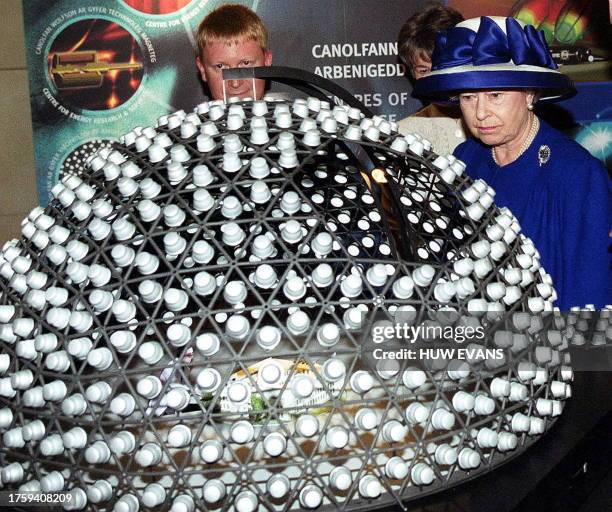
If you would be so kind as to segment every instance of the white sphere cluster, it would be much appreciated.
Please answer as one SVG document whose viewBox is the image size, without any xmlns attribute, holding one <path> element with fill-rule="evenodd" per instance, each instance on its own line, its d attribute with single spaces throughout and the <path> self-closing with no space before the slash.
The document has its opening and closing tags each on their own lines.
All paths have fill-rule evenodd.
<svg viewBox="0 0 612 512">
<path fill-rule="evenodd" d="M 161 117 L 155 127 L 137 127 L 89 160 L 90 173 L 66 177 L 52 189 L 54 200 L 45 208 L 36 208 L 22 223 L 22 238 L 4 244 L 0 258 L 0 488 L 71 493 L 64 509 L 127 512 L 150 509 L 188 512 L 199 510 L 303 510 L 389 504 L 435 490 L 492 468 L 524 450 L 551 426 L 572 391 L 564 320 L 553 313 L 555 290 L 532 242 L 523 236 L 513 212 L 495 207 L 492 187 L 465 177 L 465 165 L 453 157 L 433 155 L 430 142 L 417 135 L 400 136 L 392 122 L 311 97 L 292 102 L 260 101 L 205 102 L 191 111 Z M 481 328 L 488 338 L 464 342 L 467 350 L 497 349 L 501 358 L 432 360 L 370 365 L 365 353 L 374 328 L 401 321 L 412 326 Z M 598 327 L 605 339 L 609 330 L 605 322 Z"/>
</svg>

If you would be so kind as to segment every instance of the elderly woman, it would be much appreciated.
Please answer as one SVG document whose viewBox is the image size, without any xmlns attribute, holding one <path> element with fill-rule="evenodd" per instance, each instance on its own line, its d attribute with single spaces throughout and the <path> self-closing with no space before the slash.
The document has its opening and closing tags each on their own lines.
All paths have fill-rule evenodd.
<svg viewBox="0 0 612 512">
<path fill-rule="evenodd" d="M 458 101 L 465 123 L 473 137 L 456 148 L 454 155 L 466 163 L 469 177 L 483 179 L 496 190 L 496 204 L 510 209 L 520 222 L 523 232 L 535 242 L 545 269 L 552 277 L 557 296 L 556 306 L 563 310 L 592 303 L 599 308 L 611 303 L 609 242 L 610 220 L 610 180 L 603 165 L 579 145 L 539 119 L 532 109 L 536 101 L 558 100 L 575 92 L 571 81 L 557 70 L 543 36 L 531 26 L 525 26 L 512 18 L 482 17 L 464 21 L 438 36 L 432 60 L 432 73 L 416 82 L 414 95 L 433 100 Z"/>
</svg>

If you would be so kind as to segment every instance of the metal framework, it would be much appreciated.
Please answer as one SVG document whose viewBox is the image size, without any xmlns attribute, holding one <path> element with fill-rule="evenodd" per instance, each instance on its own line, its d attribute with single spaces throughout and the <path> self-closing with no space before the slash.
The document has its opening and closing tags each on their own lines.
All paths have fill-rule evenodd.
<svg viewBox="0 0 612 512">
<path fill-rule="evenodd" d="M 46 209 L 36 208 L 23 223 L 23 238 L 6 243 L 0 257 L 0 473 L 3 489 L 72 493 L 67 509 L 134 511 L 144 507 L 159 510 L 362 510 L 406 501 L 474 477 L 518 455 L 547 430 L 561 412 L 572 376 L 558 319 L 551 313 L 554 291 L 531 242 L 525 238 L 511 212 L 494 207 L 491 187 L 464 177 L 465 166 L 451 156 L 437 156 L 419 135 L 400 136 L 394 124 L 376 116 L 368 118 L 356 107 L 333 105 L 311 96 L 291 103 L 267 101 L 206 102 L 194 110 L 161 117 L 156 127 L 137 128 L 89 160 L 90 173 L 66 177 L 52 190 L 55 198 Z M 371 360 L 373 332 L 394 321 L 433 327 L 481 327 L 487 336 L 469 347 L 501 349 L 502 359 L 396 361 L 384 364 Z"/>
</svg>

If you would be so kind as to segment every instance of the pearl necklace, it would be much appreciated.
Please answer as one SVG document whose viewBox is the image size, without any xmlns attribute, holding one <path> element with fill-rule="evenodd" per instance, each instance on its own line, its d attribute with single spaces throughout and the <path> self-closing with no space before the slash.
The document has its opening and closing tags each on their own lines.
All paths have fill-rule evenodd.
<svg viewBox="0 0 612 512">
<path fill-rule="evenodd" d="M 522 144 L 518 154 L 512 161 L 517 160 L 529 147 L 535 138 L 537 134 L 540 125 L 539 120 L 537 116 L 533 115 L 533 116 L 529 132 Z M 496 165 L 501 167 L 501 166 L 497 159 L 496 154 L 494 146 L 491 150 L 493 159 Z"/>
</svg>

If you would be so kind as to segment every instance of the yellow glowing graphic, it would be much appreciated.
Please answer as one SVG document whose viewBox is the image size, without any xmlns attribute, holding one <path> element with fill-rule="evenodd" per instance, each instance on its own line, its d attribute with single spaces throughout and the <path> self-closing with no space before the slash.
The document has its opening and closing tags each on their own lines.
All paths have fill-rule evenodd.
<svg viewBox="0 0 612 512">
<path fill-rule="evenodd" d="M 139 70 L 143 68 L 143 64 L 136 62 L 127 62 L 115 63 L 102 60 L 101 57 L 113 56 L 115 52 L 80 51 L 82 52 L 62 52 L 53 54 L 50 71 L 54 82 L 58 89 L 86 88 L 98 88 L 102 86 L 105 74 L 109 74 L 111 80 L 115 80 L 119 72 Z"/>
</svg>

